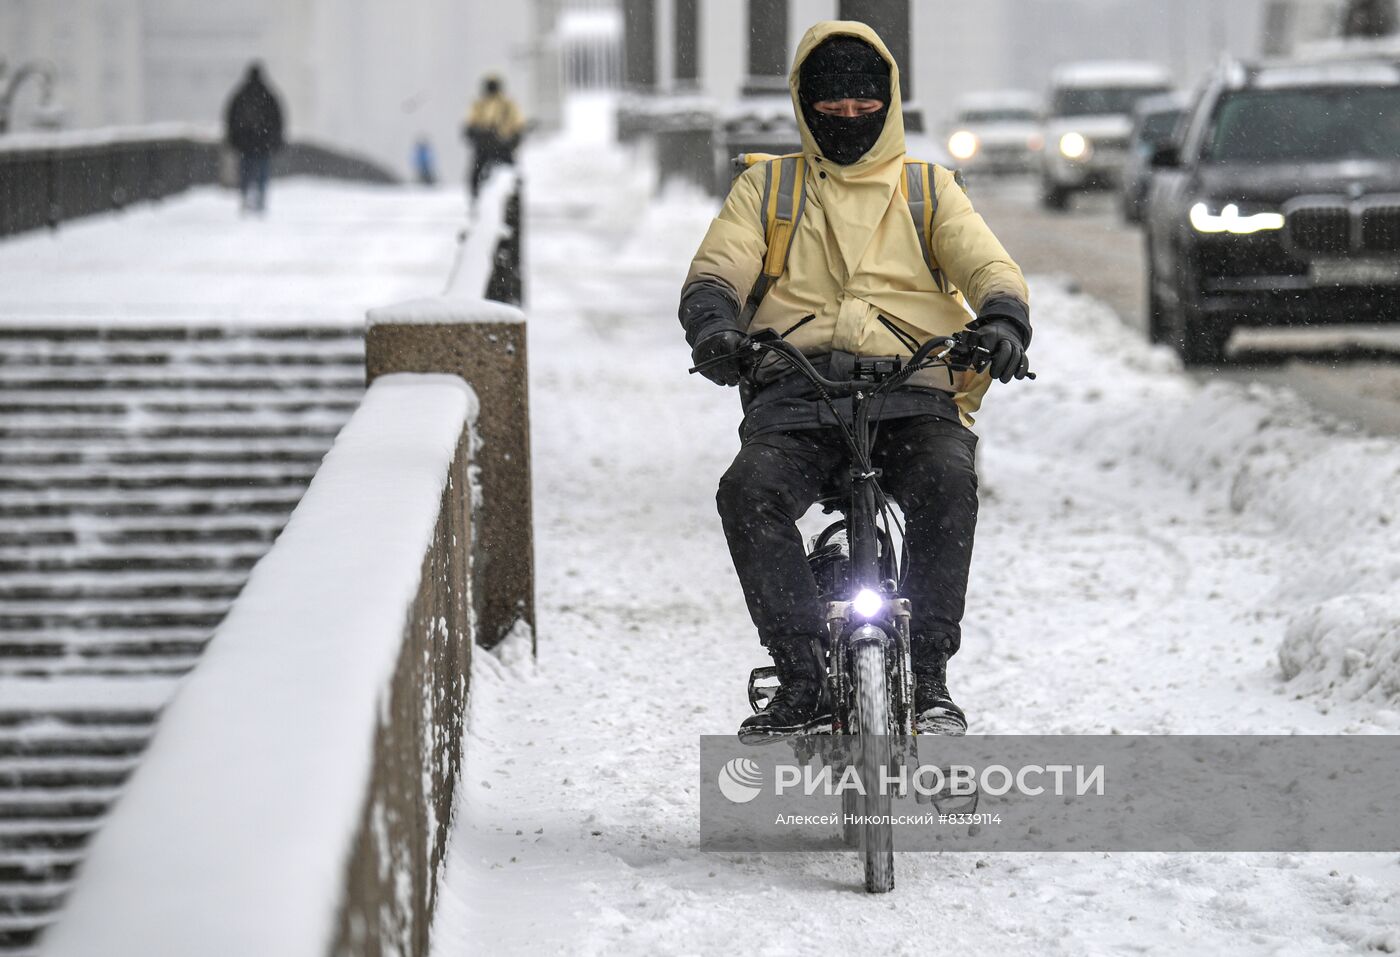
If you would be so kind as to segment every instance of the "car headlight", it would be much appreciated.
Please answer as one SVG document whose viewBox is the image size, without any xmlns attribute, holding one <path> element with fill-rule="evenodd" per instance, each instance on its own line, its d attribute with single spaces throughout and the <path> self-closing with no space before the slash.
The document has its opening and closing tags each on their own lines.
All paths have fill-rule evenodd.
<svg viewBox="0 0 1400 957">
<path fill-rule="evenodd" d="M 978 152 L 980 145 L 978 138 L 974 133 L 964 130 L 953 133 L 948 142 L 949 153 L 957 160 L 964 161 L 971 159 Z"/>
<path fill-rule="evenodd" d="M 1286 217 L 1276 212 L 1261 212 L 1248 215 L 1242 214 L 1237 204 L 1225 204 L 1219 213 L 1211 213 L 1211 203 L 1199 202 L 1190 208 L 1189 217 L 1192 226 L 1198 233 L 1211 234 L 1227 233 L 1245 235 L 1266 231 L 1283 229 Z"/>
<path fill-rule="evenodd" d="M 1092 147 L 1090 143 L 1082 134 L 1075 132 L 1064 133 L 1059 142 L 1059 150 L 1064 157 L 1073 160 L 1079 160 L 1087 158 L 1092 153 Z"/>
</svg>

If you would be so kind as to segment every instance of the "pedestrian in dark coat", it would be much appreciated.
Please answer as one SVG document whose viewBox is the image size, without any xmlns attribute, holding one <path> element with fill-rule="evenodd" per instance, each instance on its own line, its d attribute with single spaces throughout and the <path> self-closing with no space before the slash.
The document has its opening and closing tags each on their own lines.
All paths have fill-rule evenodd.
<svg viewBox="0 0 1400 957">
<path fill-rule="evenodd" d="M 284 146 L 284 115 L 279 99 L 264 80 L 260 63 L 254 62 L 249 66 L 243 81 L 230 98 L 225 113 L 226 142 L 237 153 L 239 161 L 239 185 L 243 211 L 263 212 L 265 208 L 271 157 Z"/>
</svg>

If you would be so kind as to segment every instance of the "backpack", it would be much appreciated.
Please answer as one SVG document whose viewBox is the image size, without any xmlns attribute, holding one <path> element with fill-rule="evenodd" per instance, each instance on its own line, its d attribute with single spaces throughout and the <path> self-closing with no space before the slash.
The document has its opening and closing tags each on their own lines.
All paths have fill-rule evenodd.
<svg viewBox="0 0 1400 957">
<path fill-rule="evenodd" d="M 749 168 L 760 163 L 766 164 L 762 201 L 760 209 L 767 250 L 763 267 L 749 295 L 741 320 L 747 324 L 772 286 L 784 272 L 795 231 L 805 209 L 805 185 L 806 161 L 802 153 L 777 156 L 764 153 L 747 153 L 736 156 L 732 161 L 735 178 Z M 906 157 L 900 189 L 907 202 L 919 239 L 922 256 L 939 290 L 950 295 L 957 294 L 934 263 L 932 252 L 932 225 L 937 209 L 932 164 Z M 959 187 L 966 188 L 959 171 L 953 175 Z"/>
</svg>

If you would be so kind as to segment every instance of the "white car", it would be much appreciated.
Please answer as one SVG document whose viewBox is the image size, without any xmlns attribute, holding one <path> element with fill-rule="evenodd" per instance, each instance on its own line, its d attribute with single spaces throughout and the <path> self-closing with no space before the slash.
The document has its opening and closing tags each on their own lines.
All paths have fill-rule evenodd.
<svg viewBox="0 0 1400 957">
<path fill-rule="evenodd" d="M 996 91 L 968 95 L 957 101 L 955 117 L 947 128 L 944 142 L 948 153 L 963 171 L 999 174 L 1030 173 L 1038 168 L 1040 152 L 1045 142 L 1041 130 L 1038 99 L 1034 94 L 1018 91 Z"/>
<path fill-rule="evenodd" d="M 1047 209 L 1065 210 L 1075 192 L 1118 189 L 1122 183 L 1133 110 L 1139 99 L 1169 92 L 1173 87 L 1168 73 L 1154 64 L 1135 62 L 1100 62 L 1061 66 L 1053 75 L 1045 128 L 1046 147 L 1042 153 L 1042 202 Z"/>
</svg>

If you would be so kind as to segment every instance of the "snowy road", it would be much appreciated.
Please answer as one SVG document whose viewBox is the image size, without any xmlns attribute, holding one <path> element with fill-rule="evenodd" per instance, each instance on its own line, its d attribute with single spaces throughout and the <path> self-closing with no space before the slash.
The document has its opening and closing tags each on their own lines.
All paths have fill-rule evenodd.
<svg viewBox="0 0 1400 957">
<path fill-rule="evenodd" d="M 698 734 L 730 734 L 748 710 L 742 687 L 749 666 L 765 663 L 741 603 L 712 503 L 716 481 L 736 449 L 736 397 L 685 373 L 688 354 L 674 317 L 677 287 L 714 207 L 704 199 L 675 194 L 658 203 L 620 155 L 540 150 L 529 159 L 531 322 L 540 621 L 537 663 L 516 647 L 477 656 L 462 803 L 434 940 L 434 953 L 812 953 L 926 954 L 1330 954 L 1400 950 L 1400 863 L 1394 854 L 901 854 L 895 894 L 865 897 L 855 854 L 710 854 L 696 849 Z M 1339 435 L 1285 394 L 1193 383 L 1164 352 L 1151 352 L 1107 309 L 1043 281 L 1035 284 L 1037 382 L 994 390 L 980 423 L 984 503 L 962 652 L 949 675 L 977 733 L 1391 733 L 1400 728 L 1396 581 L 1400 564 L 1391 523 L 1400 452 L 1394 444 Z M 1370 643 L 1353 648 L 1336 636 L 1343 607 Z M 1278 662 L 1285 645 L 1300 675 L 1285 683 Z"/>
</svg>

